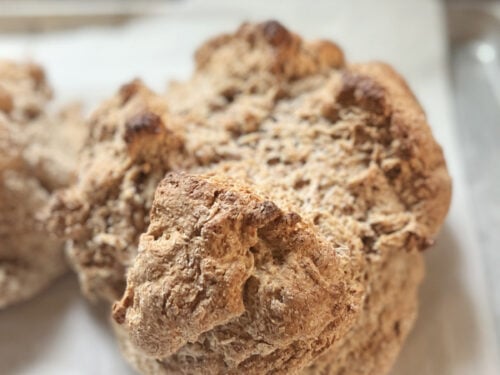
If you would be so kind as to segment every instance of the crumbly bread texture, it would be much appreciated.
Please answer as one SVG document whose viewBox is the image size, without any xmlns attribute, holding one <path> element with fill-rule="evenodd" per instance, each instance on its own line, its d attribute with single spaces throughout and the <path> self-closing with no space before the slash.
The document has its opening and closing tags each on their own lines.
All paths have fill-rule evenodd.
<svg viewBox="0 0 500 375">
<path fill-rule="evenodd" d="M 44 214 L 53 191 L 68 185 L 74 177 L 74 171 L 76 167 L 76 151 L 83 139 L 83 128 L 77 107 L 69 108 L 57 115 L 51 115 L 46 112 L 51 96 L 51 90 L 46 81 L 44 72 L 39 66 L 32 64 L 21 64 L 1 60 L 0 65 L 0 309 L 28 298 L 44 288 L 55 278 L 63 273 L 67 268 L 63 254 L 63 242 L 50 235 L 46 227 Z"/>
<path fill-rule="evenodd" d="M 115 97 L 102 104 L 88 121 L 89 134 L 81 154 L 78 181 L 70 188 L 57 194 L 52 205 L 51 226 L 59 236 L 71 239 L 68 249 L 69 258 L 79 277 L 83 292 L 91 299 L 101 298 L 110 301 L 120 298 L 125 286 L 125 273 L 135 257 L 139 235 L 147 228 L 150 207 L 156 187 L 174 161 L 182 159 L 182 137 L 171 130 L 164 100 L 153 93 L 138 80 L 123 86 Z"/>
<path fill-rule="evenodd" d="M 383 374 L 388 371 L 415 319 L 418 286 L 423 276 L 422 250 L 429 246 L 443 221 L 449 205 L 451 185 L 441 150 L 434 140 L 422 110 L 402 78 L 384 63 L 346 64 L 342 52 L 335 44 L 326 41 L 306 42 L 274 21 L 243 25 L 235 33 L 220 36 L 205 43 L 196 53 L 196 71 L 188 82 L 172 84 L 164 99 L 150 93 L 137 97 L 141 105 L 123 104 L 125 96 L 147 90 L 138 82 L 128 86 L 96 113 L 92 122 L 112 135 L 90 138 L 88 166 L 82 166 L 80 182 L 62 195 L 55 216 L 66 220 L 56 225 L 82 244 L 75 252 L 84 287 L 111 301 L 124 291 L 121 300 L 113 305 L 114 324 L 125 357 L 143 374 L 233 374 L 246 373 Z M 130 126 L 131 119 L 152 114 L 161 119 L 161 130 L 134 132 L 147 155 L 138 164 L 127 141 L 129 129 L 143 129 L 142 125 Z M 125 199 L 128 174 L 143 164 L 160 166 L 146 169 Z M 108 274 L 120 280 L 112 293 L 102 293 Z M 118 208 L 143 215 L 133 221 L 126 215 L 112 216 Z M 123 245 L 117 245 L 124 222 L 130 232 Z M 102 158 L 100 165 L 110 165 L 105 173 L 92 167 L 94 158 Z M 104 243 L 99 239 L 115 232 L 117 240 Z M 153 103 L 167 101 L 168 110 Z M 92 220 L 100 214 L 100 228 Z M 102 288 L 86 287 L 97 281 Z M 157 146 L 166 139 L 173 143 Z M 90 183 L 100 177 L 98 186 Z M 123 160 L 120 168 L 112 164 Z"/>
</svg>

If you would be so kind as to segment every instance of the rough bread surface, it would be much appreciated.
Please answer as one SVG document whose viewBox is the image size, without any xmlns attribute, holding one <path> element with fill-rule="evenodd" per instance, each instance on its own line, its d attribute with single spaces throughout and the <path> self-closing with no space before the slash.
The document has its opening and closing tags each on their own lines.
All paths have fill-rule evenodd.
<svg viewBox="0 0 500 375">
<path fill-rule="evenodd" d="M 170 129 L 164 101 L 148 89 L 139 81 L 134 81 L 122 87 L 117 95 L 100 106 L 87 122 L 89 133 L 80 160 L 78 181 L 71 188 L 58 193 L 52 205 L 51 227 L 62 237 L 71 239 L 68 249 L 68 256 L 79 277 L 83 291 L 89 298 L 113 301 L 122 295 L 125 285 L 125 271 L 135 257 L 139 235 L 147 228 L 150 206 L 156 186 L 170 167 L 170 155 L 174 159 L 181 159 L 182 138 Z"/>
<path fill-rule="evenodd" d="M 67 186 L 74 177 L 76 161 L 76 150 L 83 139 L 81 123 L 77 109 L 72 107 L 57 115 L 50 115 L 47 110 L 51 95 L 51 90 L 46 81 L 44 71 L 37 65 L 0 61 L 0 308 L 29 298 L 44 288 L 55 278 L 63 273 L 67 268 L 63 255 L 63 241 L 51 236 L 45 226 L 45 213 L 52 193 L 57 189 Z"/>
<path fill-rule="evenodd" d="M 164 99 L 151 93 L 137 111 L 148 114 L 151 102 L 164 101 L 169 106 L 155 112 L 176 146 L 151 147 L 159 138 L 144 140 L 145 162 L 154 164 L 162 157 L 157 174 L 148 169 L 144 180 L 151 182 L 147 190 L 134 183 L 134 197 L 142 202 L 139 220 L 128 226 L 131 235 L 120 236 L 124 215 L 114 220 L 114 209 L 135 207 L 120 195 L 123 189 L 121 169 L 110 166 L 98 186 L 110 186 L 109 191 L 94 188 L 84 179 L 69 191 L 74 199 L 61 201 L 59 213 L 69 221 L 70 238 L 82 239 L 77 258 L 88 259 L 88 268 L 81 267 L 79 276 L 87 282 L 105 282 L 102 277 L 110 272 L 122 281 L 114 297 L 124 291 L 121 300 L 113 305 L 114 325 L 125 355 L 136 369 L 145 374 L 233 374 L 246 373 L 387 374 L 415 318 L 418 286 L 423 276 L 422 250 L 429 246 L 443 221 L 449 205 L 451 184 L 441 150 L 433 138 L 423 111 L 401 77 L 390 67 L 382 63 L 347 64 L 339 47 L 328 41 L 306 42 L 275 21 L 242 25 L 235 33 L 219 36 L 205 43 L 196 53 L 197 68 L 190 81 L 173 83 Z M 121 91 L 93 120 L 111 126 L 115 141 L 107 144 L 104 137 L 91 139 L 90 148 L 104 165 L 127 159 L 127 171 L 136 167 L 125 144 L 128 114 L 123 110 Z M 124 251 L 117 241 L 99 247 L 97 238 L 115 232 L 129 247 Z M 89 218 L 101 211 L 107 225 L 97 226 Z M 101 173 L 87 166 L 79 174 L 94 179 Z M 104 263 L 97 256 L 104 247 L 110 255 Z M 100 201 L 86 190 L 104 192 Z"/>
</svg>

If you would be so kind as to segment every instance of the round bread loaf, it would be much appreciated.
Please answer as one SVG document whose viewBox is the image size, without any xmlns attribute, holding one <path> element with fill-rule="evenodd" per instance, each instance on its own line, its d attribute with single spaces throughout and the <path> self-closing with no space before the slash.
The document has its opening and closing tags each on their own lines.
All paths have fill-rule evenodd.
<svg viewBox="0 0 500 375">
<path fill-rule="evenodd" d="M 336 44 L 326 41 L 306 42 L 274 20 L 259 24 L 243 24 L 235 33 L 219 36 L 205 43 L 196 53 L 196 70 L 189 81 L 173 83 L 165 97 L 154 94 L 137 81 L 123 87 L 115 97 L 103 104 L 90 120 L 91 132 L 78 183 L 60 195 L 54 209 L 54 227 L 72 239 L 71 256 L 87 295 L 112 302 L 116 331 L 126 358 L 143 374 L 292 374 L 384 374 L 389 370 L 416 317 L 418 287 L 424 274 L 421 251 L 430 245 L 443 221 L 450 202 L 451 186 L 441 148 L 434 140 L 421 107 L 401 77 L 390 67 L 382 63 L 348 64 Z"/>
</svg>

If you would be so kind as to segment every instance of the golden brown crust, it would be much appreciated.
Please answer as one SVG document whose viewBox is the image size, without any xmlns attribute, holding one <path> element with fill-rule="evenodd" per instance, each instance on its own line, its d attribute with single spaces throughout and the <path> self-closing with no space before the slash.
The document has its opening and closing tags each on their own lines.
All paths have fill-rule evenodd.
<svg viewBox="0 0 500 375">
<path fill-rule="evenodd" d="M 224 365 L 209 355 L 204 360 L 217 366 L 218 372 L 251 371 L 262 368 L 260 351 L 271 352 L 274 347 L 284 352 L 291 350 L 302 342 L 311 342 L 311 346 L 304 354 L 282 369 L 292 369 L 311 358 L 311 352 L 321 350 L 321 344 L 314 341 L 330 342 L 333 336 L 327 326 L 336 326 L 339 333 L 352 322 L 354 314 L 349 307 L 359 302 L 359 296 L 353 296 L 354 284 L 348 288 L 344 285 L 335 252 L 310 224 L 303 222 L 300 216 L 293 212 L 283 212 L 273 203 L 253 193 L 244 185 L 210 176 L 193 176 L 182 173 L 170 173 L 162 182 L 156 191 L 149 230 L 141 237 L 139 254 L 129 274 L 127 290 L 121 302 L 114 307 L 114 316 L 117 321 L 126 324 L 134 343 L 150 355 L 158 358 L 192 351 L 192 343 L 205 341 L 218 356 L 224 353 Z M 229 344 L 224 342 L 228 335 L 235 336 Z M 202 364 L 194 364 L 193 370 Z"/>
<path fill-rule="evenodd" d="M 217 74 L 229 74 L 235 79 L 246 80 L 251 73 L 265 74 L 264 79 L 279 80 L 298 79 L 303 78 L 311 74 L 326 72 L 330 69 L 341 68 L 344 64 L 344 58 L 342 50 L 333 42 L 320 40 L 309 42 L 304 40 L 287 29 L 277 21 L 273 20 L 257 24 L 244 23 L 233 35 L 226 34 L 216 37 L 203 44 L 197 51 L 195 56 L 197 72 Z M 232 57 L 238 56 L 237 61 Z"/>
<path fill-rule="evenodd" d="M 169 168 L 169 153 L 180 153 L 182 146 L 182 135 L 170 131 L 164 101 L 136 80 L 121 88 L 117 95 L 100 106 L 88 121 L 89 133 L 81 158 L 78 184 L 57 195 L 52 203 L 51 227 L 58 235 L 73 239 L 67 253 L 79 275 L 83 291 L 93 299 L 99 297 L 112 301 L 123 294 L 125 270 L 135 256 L 139 234 L 146 229 L 153 192 L 157 184 Z"/>
<path fill-rule="evenodd" d="M 451 183 L 441 147 L 435 142 L 423 111 L 416 99 L 401 76 L 388 65 L 381 63 L 373 63 L 368 65 L 353 65 L 352 69 L 357 73 L 365 75 L 382 85 L 390 97 L 392 102 L 391 131 L 398 154 L 401 159 L 408 159 L 408 163 L 415 178 L 408 178 L 407 183 L 398 193 L 405 202 L 416 213 L 418 222 L 426 226 L 429 238 L 434 237 L 448 211 L 451 195 Z"/>
</svg>

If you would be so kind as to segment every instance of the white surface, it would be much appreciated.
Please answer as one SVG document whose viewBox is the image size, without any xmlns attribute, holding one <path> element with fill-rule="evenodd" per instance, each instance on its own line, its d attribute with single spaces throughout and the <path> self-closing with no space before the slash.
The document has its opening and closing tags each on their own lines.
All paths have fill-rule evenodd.
<svg viewBox="0 0 500 375">
<path fill-rule="evenodd" d="M 422 289 L 420 316 L 392 375 L 500 375 L 497 346 L 495 342 L 492 315 L 486 295 L 481 258 L 468 213 L 468 199 L 451 116 L 446 66 L 445 41 L 441 3 L 433 1 L 359 1 L 254 1 L 248 6 L 222 1 L 195 1 L 174 3 L 166 16 L 112 29 L 86 29 L 55 34 L 0 36 L 0 57 L 30 57 L 46 65 L 60 101 L 82 98 L 90 107 L 112 93 L 126 80 L 139 76 L 157 90 L 163 90 L 167 79 L 187 77 L 192 69 L 191 57 L 195 47 L 203 40 L 217 32 L 232 30 L 243 20 L 279 19 L 292 29 L 309 37 L 325 37 L 333 39 L 343 45 L 350 60 L 380 59 L 390 62 L 405 76 L 426 109 L 436 137 L 443 146 L 454 182 L 453 202 L 450 214 L 435 247 L 427 252 L 428 275 Z M 97 314 L 78 296 L 76 282 L 67 278 L 34 300 L 0 313 L 0 374 L 32 375 L 85 374 L 128 374 L 105 323 L 105 313 Z"/>
</svg>

